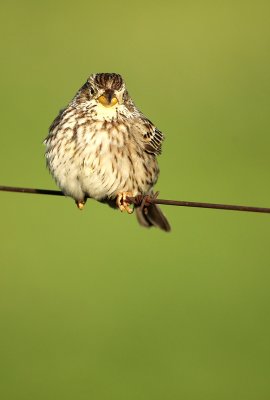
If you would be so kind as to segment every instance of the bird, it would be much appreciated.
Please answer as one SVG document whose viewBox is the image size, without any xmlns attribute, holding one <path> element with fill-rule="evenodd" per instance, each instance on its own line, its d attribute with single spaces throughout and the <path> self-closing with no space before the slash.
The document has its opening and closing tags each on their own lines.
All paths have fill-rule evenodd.
<svg viewBox="0 0 270 400">
<path fill-rule="evenodd" d="M 144 227 L 157 227 L 167 232 L 171 229 L 168 220 L 156 204 L 149 204 L 145 206 L 135 206 L 129 203 L 128 197 L 153 195 L 153 188 L 157 181 L 159 173 L 157 158 L 160 153 L 164 135 L 135 105 L 126 88 L 125 82 L 120 74 L 114 73 L 95 73 L 90 76 L 71 101 L 65 108 L 61 110 L 50 126 L 48 135 L 44 141 L 46 148 L 45 154 L 47 166 L 52 176 L 65 195 L 73 198 L 78 208 L 82 210 L 88 197 L 131 214 L 135 209 L 138 221 Z"/>
</svg>

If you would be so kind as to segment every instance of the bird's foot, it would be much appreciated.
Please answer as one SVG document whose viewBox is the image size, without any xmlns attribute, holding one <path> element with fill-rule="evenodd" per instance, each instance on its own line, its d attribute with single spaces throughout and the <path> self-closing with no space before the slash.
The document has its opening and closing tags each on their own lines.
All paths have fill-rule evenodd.
<svg viewBox="0 0 270 400">
<path fill-rule="evenodd" d="M 127 197 L 131 197 L 134 195 L 130 192 L 121 192 L 123 193 L 119 193 L 116 200 L 116 203 L 121 212 L 126 211 L 130 214 L 133 213 L 134 209 L 134 208 L 130 206 L 130 204 L 127 200 L 126 201 Z"/>
<path fill-rule="evenodd" d="M 82 210 L 83 209 L 86 202 L 86 199 L 78 201 L 75 201 L 75 202 L 79 210 Z"/>
</svg>

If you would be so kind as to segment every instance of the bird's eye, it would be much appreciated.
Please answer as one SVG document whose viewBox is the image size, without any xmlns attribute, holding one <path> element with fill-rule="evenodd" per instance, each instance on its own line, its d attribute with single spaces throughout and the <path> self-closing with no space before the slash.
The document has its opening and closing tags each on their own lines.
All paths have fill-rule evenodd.
<svg viewBox="0 0 270 400">
<path fill-rule="evenodd" d="M 91 95 L 93 95 L 95 91 L 94 91 L 93 87 L 90 87 L 90 91 Z"/>
</svg>

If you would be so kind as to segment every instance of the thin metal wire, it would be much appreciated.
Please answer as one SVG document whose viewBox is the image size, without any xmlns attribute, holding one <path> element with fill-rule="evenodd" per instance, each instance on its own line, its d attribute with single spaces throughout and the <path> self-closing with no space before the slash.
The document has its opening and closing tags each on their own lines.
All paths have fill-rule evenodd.
<svg viewBox="0 0 270 400">
<path fill-rule="evenodd" d="M 0 186 L 0 191 L 13 192 L 23 193 L 34 194 L 54 195 L 59 196 L 64 196 L 64 193 L 60 191 L 55 190 L 39 189 L 28 188 L 16 187 L 4 186 Z"/>
<path fill-rule="evenodd" d="M 249 212 L 266 213 L 270 213 L 270 208 L 249 206 L 235 205 L 221 204 L 198 202 L 184 201 L 168 200 L 158 199 L 156 194 L 153 196 L 144 196 L 128 197 L 127 200 L 132 203 L 139 205 L 144 201 L 145 205 L 150 204 L 168 205 L 175 206 L 190 207 L 203 208 L 224 210 L 241 211 Z M 63 192 L 55 190 L 40 189 L 28 188 L 16 187 L 4 186 L 0 186 L 0 191 L 12 192 L 32 194 L 52 195 L 57 196 L 64 196 Z"/>
</svg>

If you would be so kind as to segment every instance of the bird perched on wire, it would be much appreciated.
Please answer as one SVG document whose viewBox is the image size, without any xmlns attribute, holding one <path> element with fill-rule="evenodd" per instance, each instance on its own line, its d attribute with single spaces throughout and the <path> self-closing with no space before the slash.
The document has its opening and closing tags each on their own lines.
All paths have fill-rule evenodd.
<svg viewBox="0 0 270 400">
<path fill-rule="evenodd" d="M 88 196 L 132 214 L 133 208 L 128 201 L 128 197 L 134 197 L 140 194 L 144 195 L 152 194 L 153 187 L 157 181 L 159 170 L 156 158 L 161 152 L 161 147 L 164 136 L 136 107 L 128 93 L 121 75 L 114 73 L 98 73 L 90 76 L 87 81 L 79 90 L 65 109 L 61 110 L 49 129 L 49 134 L 45 140 L 47 165 L 56 182 L 63 192 L 74 199 L 79 209 L 82 209 Z M 170 231 L 170 225 L 158 206 L 150 203 L 147 207 L 135 207 L 139 223 L 145 227 L 156 226 L 166 231 Z"/>
</svg>

